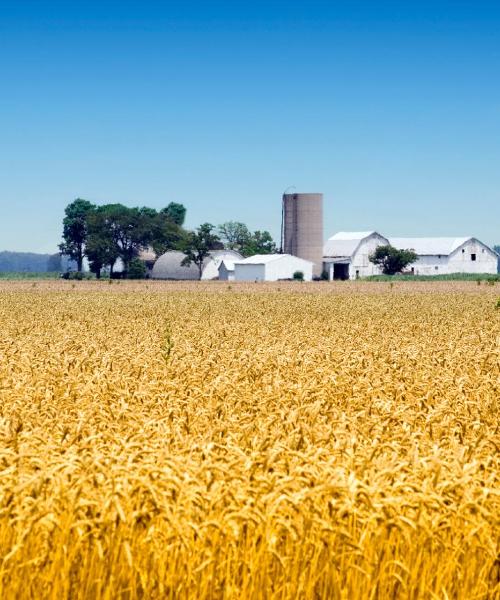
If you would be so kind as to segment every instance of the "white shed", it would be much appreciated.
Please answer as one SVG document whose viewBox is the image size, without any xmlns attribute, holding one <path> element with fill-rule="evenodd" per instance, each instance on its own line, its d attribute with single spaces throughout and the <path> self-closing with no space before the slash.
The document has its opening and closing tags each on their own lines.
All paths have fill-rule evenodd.
<svg viewBox="0 0 500 600">
<path fill-rule="evenodd" d="M 418 256 L 417 261 L 410 266 L 411 271 L 417 275 L 433 275 L 459 273 L 469 273 L 476 274 L 483 273 L 496 274 L 498 269 L 498 254 L 486 245 L 473 237 L 433 237 L 429 238 L 390 238 L 391 245 L 399 249 L 412 249 Z"/>
<path fill-rule="evenodd" d="M 323 253 L 323 265 L 330 279 L 353 279 L 380 274 L 381 270 L 375 265 L 369 261 L 369 257 L 379 245 L 389 245 L 389 240 L 375 231 L 365 232 L 339 232 L 328 239 L 324 246 Z"/>
<path fill-rule="evenodd" d="M 219 280 L 224 281 L 230 281 L 235 279 L 235 264 L 234 260 L 224 259 L 220 262 L 218 270 L 219 276 Z"/>
<path fill-rule="evenodd" d="M 312 281 L 314 263 L 288 254 L 270 254 L 268 255 L 256 255 L 234 263 L 235 281 L 275 281 L 293 278 L 294 273 L 298 271 L 302 272 L 306 281 Z"/>
</svg>

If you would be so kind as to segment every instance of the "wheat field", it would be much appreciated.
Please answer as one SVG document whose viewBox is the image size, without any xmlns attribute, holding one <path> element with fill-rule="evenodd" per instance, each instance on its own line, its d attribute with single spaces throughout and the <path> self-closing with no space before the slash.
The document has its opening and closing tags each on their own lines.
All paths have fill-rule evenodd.
<svg viewBox="0 0 500 600">
<path fill-rule="evenodd" d="M 500 599 L 500 310 L 495 308 L 500 287 L 467 283 L 370 283 L 241 285 L 209 283 L 2 282 L 0 290 L 0 598 L 103 599 L 120 598 L 223 599 Z"/>
</svg>

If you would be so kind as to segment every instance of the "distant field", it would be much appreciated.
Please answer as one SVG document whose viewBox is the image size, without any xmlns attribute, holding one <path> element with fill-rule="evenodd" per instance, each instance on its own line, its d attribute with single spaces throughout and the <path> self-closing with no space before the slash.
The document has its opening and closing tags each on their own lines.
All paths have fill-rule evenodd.
<svg viewBox="0 0 500 600">
<path fill-rule="evenodd" d="M 466 282 L 371 282 L 244 284 L 229 283 L 2 281 L 0 291 L 0 598 L 123 598 L 430 599 L 500 599 L 500 310 L 495 308 L 500 287 Z"/>
</svg>

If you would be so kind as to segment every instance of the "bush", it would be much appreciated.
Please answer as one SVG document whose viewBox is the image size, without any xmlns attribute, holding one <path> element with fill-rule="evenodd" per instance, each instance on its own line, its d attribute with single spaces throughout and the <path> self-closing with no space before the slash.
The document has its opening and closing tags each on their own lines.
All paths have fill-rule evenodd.
<svg viewBox="0 0 500 600">
<path fill-rule="evenodd" d="M 147 274 L 147 270 L 144 262 L 137 258 L 135 258 L 130 262 L 128 272 L 128 279 L 145 279 Z"/>
<path fill-rule="evenodd" d="M 295 271 L 293 274 L 293 280 L 298 281 L 304 281 L 304 273 L 301 271 Z"/>
</svg>

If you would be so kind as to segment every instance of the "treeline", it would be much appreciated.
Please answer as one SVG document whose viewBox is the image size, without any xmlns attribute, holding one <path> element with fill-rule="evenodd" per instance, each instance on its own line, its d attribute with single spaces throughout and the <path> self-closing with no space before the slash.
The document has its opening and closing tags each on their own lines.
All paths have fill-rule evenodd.
<svg viewBox="0 0 500 600">
<path fill-rule="evenodd" d="M 44 254 L 25 252 L 2 251 L 0 254 L 0 272 L 19 273 L 33 273 L 58 272 L 67 268 L 68 262 L 67 258 L 57 254 Z"/>
<path fill-rule="evenodd" d="M 109 204 L 97 206 L 86 200 L 78 198 L 66 207 L 63 222 L 63 241 L 59 246 L 61 254 L 69 256 L 76 264 L 77 271 L 82 272 L 84 259 L 87 258 L 90 269 L 99 278 L 103 269 L 108 269 L 112 276 L 117 260 L 121 260 L 124 276 L 139 278 L 145 276 L 146 268 L 139 258 L 141 251 L 150 250 L 157 257 L 170 250 L 179 250 L 185 254 L 184 265 L 196 264 L 201 275 L 204 260 L 212 250 L 225 248 L 237 250 L 244 256 L 261 253 L 276 252 L 276 246 L 268 231 L 250 231 L 243 223 L 230 221 L 216 227 L 208 222 L 203 224 L 193 231 L 189 231 L 184 228 L 186 209 L 182 204 L 172 202 L 159 211 L 148 207 L 128 207 L 121 204 Z"/>
</svg>

